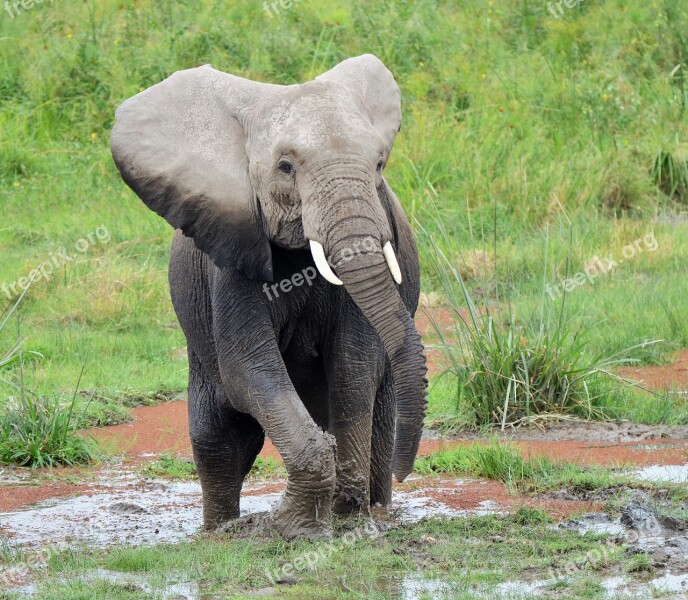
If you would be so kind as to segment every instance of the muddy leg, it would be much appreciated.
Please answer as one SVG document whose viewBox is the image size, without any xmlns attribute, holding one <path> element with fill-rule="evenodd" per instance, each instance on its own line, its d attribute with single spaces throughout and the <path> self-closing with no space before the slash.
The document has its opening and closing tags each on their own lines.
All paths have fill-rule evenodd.
<svg viewBox="0 0 688 600">
<path fill-rule="evenodd" d="M 189 355 L 190 372 L 189 395 L 189 423 L 194 459 L 202 486 L 204 525 L 205 529 L 212 529 L 226 521 L 238 517 L 240 513 L 240 494 L 243 482 L 264 442 L 264 433 L 258 422 L 250 416 L 239 413 L 232 408 L 224 394 L 205 374 L 198 358 L 190 350 Z"/>
<path fill-rule="evenodd" d="M 373 333 L 365 323 L 354 328 L 348 319 L 340 331 L 335 332 L 328 372 L 328 382 L 330 386 L 330 412 L 329 431 L 335 436 L 337 444 L 337 482 L 333 510 L 339 514 L 368 514 L 370 506 L 371 444 L 374 398 L 382 372 L 382 362 L 370 358 L 381 356 L 380 349 Z M 340 360 L 343 355 L 347 360 Z"/>
</svg>

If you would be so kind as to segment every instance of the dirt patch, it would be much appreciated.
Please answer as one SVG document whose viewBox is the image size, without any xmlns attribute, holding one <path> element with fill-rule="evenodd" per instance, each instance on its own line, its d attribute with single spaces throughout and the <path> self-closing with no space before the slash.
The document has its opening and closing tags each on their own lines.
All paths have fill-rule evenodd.
<svg viewBox="0 0 688 600">
<path fill-rule="evenodd" d="M 638 382 L 646 387 L 656 390 L 670 390 L 681 391 L 688 394 L 688 349 L 684 349 L 673 355 L 671 364 L 659 366 L 626 367 L 619 369 L 619 374 L 626 378 L 631 379 Z"/>
<path fill-rule="evenodd" d="M 550 424 L 547 428 L 525 427 L 507 432 L 499 438 L 514 441 L 526 455 L 546 456 L 554 460 L 560 459 L 581 464 L 596 464 L 608 466 L 685 464 L 688 459 L 688 427 L 678 427 L 641 425 L 624 422 L 575 422 L 564 421 Z M 192 456 L 188 430 L 187 401 L 176 401 L 154 406 L 133 409 L 134 422 L 86 432 L 107 448 L 126 455 L 128 460 L 137 461 L 147 460 L 149 456 L 169 452 L 185 457 Z M 426 455 L 436 450 L 491 437 L 499 431 L 479 433 L 467 432 L 452 440 L 422 439 L 419 455 Z M 270 441 L 266 441 L 260 457 L 280 460 L 279 453 Z M 652 440 L 652 444 L 642 443 Z"/>
<path fill-rule="evenodd" d="M 188 402 L 180 400 L 153 406 L 136 408 L 132 410 L 133 422 L 124 424 L 102 428 L 86 430 L 85 432 L 106 448 L 117 453 L 123 453 L 130 457 L 168 452 L 184 456 L 191 457 L 191 450 L 188 429 Z"/>
<path fill-rule="evenodd" d="M 455 328 L 455 321 L 456 315 L 449 308 L 443 307 L 419 307 L 415 319 L 416 327 L 420 335 L 424 338 L 437 336 L 437 332 L 433 324 L 433 320 L 437 323 L 441 330 L 449 334 L 453 332 Z M 470 318 L 469 312 L 466 310 L 462 311 L 463 319 Z"/>
<path fill-rule="evenodd" d="M 536 508 L 542 510 L 556 519 L 564 519 L 572 515 L 601 509 L 601 503 L 576 500 L 563 500 L 521 496 L 511 493 L 505 485 L 497 481 L 485 480 L 453 480 L 436 482 L 432 479 L 422 478 L 417 481 L 418 489 L 431 498 L 441 503 L 450 509 L 471 514 L 482 514 L 512 512 L 522 507 Z"/>
<path fill-rule="evenodd" d="M 58 483 L 43 483 L 39 485 L 14 485 L 4 486 L 0 485 L 0 512 L 9 512 L 52 498 L 61 498 L 81 493 L 89 493 L 93 489 L 86 485 L 76 485 L 60 482 Z"/>
<path fill-rule="evenodd" d="M 653 425 L 637 424 L 626 421 L 595 421 L 591 422 L 563 420 L 557 421 L 550 420 L 545 427 L 532 426 L 513 429 L 509 428 L 503 433 L 496 427 L 478 432 L 467 431 L 462 433 L 460 437 L 466 439 L 479 439 L 496 435 L 504 439 L 524 441 L 539 441 L 556 442 L 570 440 L 589 442 L 613 443 L 636 442 L 662 440 L 669 441 L 673 440 L 688 441 L 688 426 Z"/>
</svg>

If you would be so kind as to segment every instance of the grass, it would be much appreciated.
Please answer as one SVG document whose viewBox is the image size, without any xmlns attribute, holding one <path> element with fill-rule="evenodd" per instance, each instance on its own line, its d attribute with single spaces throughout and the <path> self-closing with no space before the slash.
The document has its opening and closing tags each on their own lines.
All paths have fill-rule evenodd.
<svg viewBox="0 0 688 600">
<path fill-rule="evenodd" d="M 186 480 L 197 479 L 198 475 L 193 460 L 186 458 L 175 456 L 169 453 L 165 453 L 159 459 L 148 464 L 144 467 L 143 472 L 145 476 L 154 478 L 159 477 L 182 480 Z M 263 479 L 268 479 L 278 477 L 286 477 L 286 471 L 281 462 L 275 460 L 269 457 L 265 458 L 258 456 L 248 476 Z"/>
<path fill-rule="evenodd" d="M 460 474 L 493 479 L 504 483 L 514 490 L 537 493 L 564 488 L 574 492 L 609 489 L 623 485 L 629 487 L 644 487 L 640 483 L 607 468 L 580 466 L 565 462 L 555 462 L 545 457 L 533 457 L 523 458 L 514 445 L 493 440 L 488 444 L 472 444 L 434 452 L 427 456 L 417 458 L 414 468 L 416 472 L 423 474 Z"/>
<path fill-rule="evenodd" d="M 449 520 L 434 519 L 393 529 L 376 537 L 364 537 L 346 545 L 339 536 L 330 543 L 301 541 L 292 543 L 252 536 L 232 539 L 212 537 L 182 544 L 139 548 L 117 547 L 102 551 L 85 549 L 54 553 L 49 560 L 46 580 L 39 586 L 37 598 L 65 599 L 106 598 L 120 599 L 140 597 L 142 581 L 160 594 L 173 583 L 198 582 L 203 594 L 232 598 L 247 598 L 257 590 L 275 586 L 281 598 L 386 598 L 404 594 L 409 588 L 426 589 L 425 597 L 475 598 L 478 593 L 486 597 L 498 597 L 497 586 L 503 582 L 548 578 L 551 572 L 570 564 L 585 563 L 588 553 L 600 549 L 604 536 L 582 535 L 551 527 L 549 516 L 537 510 L 522 509 L 509 516 L 488 516 Z M 561 597 L 574 598 L 598 597 L 588 591 L 603 578 L 630 568 L 634 560 L 623 555 L 623 546 L 612 544 L 602 563 L 594 564 L 594 569 L 582 570 L 556 584 Z M 271 576 L 286 564 L 297 565 L 290 583 L 274 585 Z M 96 568 L 120 574 L 120 582 L 94 575 Z M 303 557 L 312 552 L 321 554 L 313 569 L 308 569 Z M 510 543 L 498 543 L 506 538 Z"/>
<path fill-rule="evenodd" d="M 143 474 L 147 477 L 156 478 L 160 477 L 181 480 L 186 480 L 197 479 L 198 476 L 193 460 L 177 457 L 169 453 L 165 453 L 157 460 L 147 464 L 143 470 Z"/>
<path fill-rule="evenodd" d="M 51 399 L 26 392 L 19 398 L 11 399 L 0 418 L 0 464 L 14 464 L 25 467 L 46 467 L 85 464 L 93 461 L 97 453 L 95 441 L 77 434 L 78 419 L 74 412 L 74 403 L 65 407 L 55 399 Z"/>
<path fill-rule="evenodd" d="M 495 424 L 505 427 L 566 416 L 584 419 L 601 419 L 629 415 L 632 408 L 644 406 L 647 418 L 652 418 L 645 395 L 633 394 L 625 380 L 613 372 L 620 365 L 639 362 L 635 354 L 657 344 L 659 340 L 646 341 L 611 355 L 591 351 L 591 344 L 584 328 L 573 321 L 567 309 L 568 292 L 564 289 L 560 299 L 553 307 L 547 304 L 547 286 L 541 290 L 541 310 L 537 321 L 518 318 L 511 303 L 504 306 L 483 298 L 479 306 L 475 303 L 466 286 L 465 274 L 475 271 L 460 254 L 446 254 L 439 245 L 450 246 L 449 236 L 440 221 L 433 226 L 442 234 L 438 241 L 419 223 L 423 237 L 433 250 L 434 272 L 441 282 L 445 305 L 448 307 L 452 325 L 440 324 L 431 310 L 427 312 L 448 365 L 445 375 L 454 387 L 455 403 L 453 414 L 462 416 L 464 425 L 478 427 Z M 684 408 L 671 412 L 681 423 L 687 413 Z M 495 297 L 499 299 L 501 283 L 494 280 Z M 674 409 L 686 404 L 680 401 L 664 404 Z M 665 410 L 654 421 L 670 418 Z M 612 408 L 624 406 L 620 414 Z"/>
<path fill-rule="evenodd" d="M 116 107 L 126 98 L 179 69 L 206 63 L 244 77 L 287 84 L 311 78 L 349 56 L 373 51 L 391 68 L 402 90 L 404 123 L 385 173 L 412 222 L 422 222 L 447 255 L 460 248 L 464 257 L 487 257 L 470 263 L 465 282 L 471 297 L 512 305 L 521 324 L 539 322 L 543 284 L 558 286 L 567 272 L 578 273 L 596 256 L 620 255 L 626 245 L 652 232 L 659 244 L 569 295 L 568 311 L 586 333 L 591 356 L 611 356 L 651 339 L 663 342 L 640 347 L 636 357 L 645 363 L 662 363 L 672 349 L 688 346 L 688 324 L 680 312 L 685 293 L 682 257 L 688 253 L 686 180 L 687 94 L 684 73 L 687 8 L 678 2 L 589 1 L 556 20 L 542 3 L 418 1 L 308 0 L 270 18 L 260 3 L 247 0 L 165 4 L 148 0 L 105 0 L 97 3 L 44 3 L 11 20 L 4 10 L 0 15 L 0 184 L 4 218 L 0 233 L 0 299 L 10 301 L 11 287 L 64 247 L 71 253 L 78 241 L 99 230 L 108 232 L 50 275 L 33 283 L 21 307 L 31 355 L 25 361 L 25 377 L 37 393 L 66 401 L 83 366 L 83 388 L 120 404 L 138 392 L 179 392 L 187 386 L 184 341 L 169 302 L 166 273 L 171 228 L 142 205 L 119 179 L 108 151 L 108 135 Z M 422 287 L 428 293 L 443 286 L 433 267 L 433 248 L 421 239 Z M 449 238 L 445 244 L 433 222 L 436 208 Z M 659 419 L 657 411 L 633 410 L 636 419 Z M 625 402 L 607 400 L 620 415 Z M 1 332 L 0 345 L 12 339 L 8 332 Z M 672 410 L 686 410 L 677 403 L 666 404 Z M 497 300 L 493 281 L 502 284 Z M 458 408 L 458 421 L 469 414 Z"/>
<path fill-rule="evenodd" d="M 23 374 L 24 360 L 18 315 L 17 318 L 17 340 L 5 354 L 0 363 L 0 379 L 16 391 L 16 395 L 10 397 L 0 414 L 0 464 L 14 464 L 25 467 L 50 467 L 58 465 L 73 465 L 91 463 L 96 455 L 96 445 L 94 441 L 78 434 L 77 430 L 82 420 L 75 411 L 76 401 L 76 393 L 69 404 L 65 406 L 57 399 L 35 394 L 24 385 Z M 6 313 L 0 313 L 0 333 L 6 328 L 10 319 L 16 311 L 23 297 L 20 297 Z M 19 378 L 15 380 L 11 374 L 6 374 L 11 364 L 18 364 Z"/>
</svg>

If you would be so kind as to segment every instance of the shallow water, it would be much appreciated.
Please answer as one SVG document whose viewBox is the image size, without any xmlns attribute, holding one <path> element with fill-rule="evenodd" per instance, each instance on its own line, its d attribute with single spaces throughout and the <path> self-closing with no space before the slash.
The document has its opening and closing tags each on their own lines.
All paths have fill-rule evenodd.
<svg viewBox="0 0 688 600">
<path fill-rule="evenodd" d="M 644 481 L 661 482 L 680 484 L 688 484 L 688 464 L 685 465 L 654 465 L 635 470 L 630 473 L 633 477 Z"/>
<path fill-rule="evenodd" d="M 199 532 L 202 522 L 202 498 L 200 485 L 197 481 L 186 482 L 155 480 L 143 480 L 135 474 L 124 472 L 113 472 L 93 484 L 102 486 L 105 480 L 109 489 L 90 492 L 71 497 L 48 500 L 26 509 L 0 514 L 0 533 L 8 537 L 12 546 L 38 547 L 47 545 L 60 547 L 83 544 L 93 547 L 101 547 L 116 544 L 139 545 L 177 542 L 188 538 Z M 457 510 L 429 496 L 427 487 L 416 491 L 394 492 L 391 512 L 401 521 L 414 522 L 423 518 L 442 516 L 453 517 L 474 514 L 489 514 L 498 512 L 496 504 L 489 500 L 482 502 L 473 510 Z M 270 511 L 281 496 L 281 492 L 268 491 L 261 493 L 268 485 L 273 491 L 275 482 L 283 486 L 284 481 L 264 481 L 246 483 L 241 501 L 242 515 Z M 444 493 L 460 493 L 464 480 L 436 481 L 437 487 L 430 488 Z"/>
<path fill-rule="evenodd" d="M 418 600 L 429 597 L 436 599 L 452 598 L 456 591 L 457 585 L 438 579 L 427 579 L 417 574 L 405 576 L 399 583 L 399 591 L 397 597 L 403 600 Z"/>
<path fill-rule="evenodd" d="M 668 592 L 681 592 L 686 595 L 681 597 L 688 597 L 688 573 L 678 574 L 666 573 L 666 574 L 651 581 L 650 585 L 659 591 Z"/>
<path fill-rule="evenodd" d="M 45 545 L 62 546 L 73 544 L 83 544 L 100 547 L 121 543 L 132 545 L 178 542 L 191 536 L 199 531 L 202 521 L 202 502 L 200 485 L 196 482 L 155 481 L 144 481 L 135 489 L 118 486 L 114 490 L 46 501 L 28 509 L 7 513 L 0 513 L 0 531 L 9 538 L 11 544 L 30 547 Z M 246 497 L 242 498 L 242 512 L 246 514 L 269 510 L 281 494 L 273 493 Z"/>
</svg>

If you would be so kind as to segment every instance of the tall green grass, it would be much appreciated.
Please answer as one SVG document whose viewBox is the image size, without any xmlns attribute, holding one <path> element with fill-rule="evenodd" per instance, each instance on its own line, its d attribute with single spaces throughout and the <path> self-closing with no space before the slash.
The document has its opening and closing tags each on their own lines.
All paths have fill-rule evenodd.
<svg viewBox="0 0 688 600">
<path fill-rule="evenodd" d="M 553 281 L 562 274 L 569 254 L 575 270 L 593 255 L 617 248 L 653 227 L 661 249 L 626 266 L 588 293 L 572 294 L 569 306 L 588 332 L 591 352 L 609 356 L 646 339 L 664 339 L 666 344 L 643 347 L 637 356 L 647 362 L 661 362 L 670 349 L 688 346 L 688 324 L 680 310 L 685 294 L 683 257 L 688 253 L 684 169 L 688 136 L 685 75 L 688 7 L 676 1 L 590 0 L 556 20 L 545 3 L 430 0 L 308 0 L 270 18 L 255 0 L 199 0 L 195 2 L 161 2 L 157 0 L 103 0 L 96 2 L 46 2 L 12 19 L 0 9 L 0 195 L 4 220 L 0 226 L 0 284 L 18 281 L 43 261 L 48 253 L 105 224 L 113 240 L 32 287 L 23 304 L 23 320 L 36 355 L 26 357 L 24 374 L 38 393 L 68 398 L 84 363 L 83 388 L 117 400 L 130 393 L 184 390 L 187 377 L 183 335 L 176 324 L 167 289 L 166 266 L 172 231 L 125 187 L 112 164 L 107 140 L 115 109 L 126 98 L 179 70 L 210 62 L 218 69 L 257 80 L 288 84 L 312 78 L 347 57 L 371 51 L 379 56 L 394 74 L 403 92 L 403 125 L 385 173 L 410 218 L 437 234 L 427 212 L 433 197 L 453 243 L 441 247 L 500 254 L 489 279 L 501 283 L 501 299 L 514 302 L 522 321 L 537 320 L 541 298 L 544 229 L 550 227 L 549 271 Z M 421 244 L 424 291 L 442 289 L 427 241 Z M 494 294 L 478 275 L 465 282 L 472 296 Z M 569 247 L 568 228 L 559 228 L 563 208 L 574 223 L 574 245 Z M 12 343 L 6 331 L 0 344 Z"/>
<path fill-rule="evenodd" d="M 0 463 L 18 465 L 24 467 L 50 467 L 58 465 L 72 465 L 90 463 L 96 455 L 96 446 L 94 441 L 78 434 L 79 417 L 75 412 L 76 394 L 66 406 L 57 399 L 35 394 L 24 386 L 22 340 L 19 330 L 16 343 L 6 352 L 0 364 L 0 376 L 7 372 L 8 366 L 16 362 L 19 367 L 19 379 L 11 382 L 11 374 L 2 380 L 16 389 L 16 394 L 8 399 L 0 414 Z M 0 332 L 7 326 L 21 301 L 21 296 L 6 314 L 0 314 Z"/>
<path fill-rule="evenodd" d="M 437 241 L 444 235 L 444 248 L 451 245 L 442 223 L 437 223 L 440 238 L 431 236 L 423 225 L 418 225 L 433 250 L 434 265 L 454 324 L 450 330 L 439 324 L 432 312 L 428 313 L 449 365 L 448 373 L 455 381 L 457 408 L 464 414 L 468 413 L 474 426 L 498 424 L 502 427 L 565 417 L 600 419 L 607 417 L 604 406 L 620 394 L 619 388 L 626 382 L 612 371 L 619 365 L 638 361 L 632 357 L 633 351 L 658 341 L 643 342 L 622 352 L 609 355 L 598 353 L 591 349 L 584 330 L 570 319 L 566 310 L 567 292 L 563 294 L 560 302 L 553 307 L 547 304 L 545 283 L 542 290 L 540 319 L 534 324 L 517 319 L 514 307 L 508 303 L 500 303 L 499 283 L 495 282 L 494 302 L 483 299 L 481 306 L 475 304 L 466 286 L 460 267 L 462 261 L 458 253 L 445 254 Z M 542 268 L 546 277 L 547 264 Z"/>
</svg>

